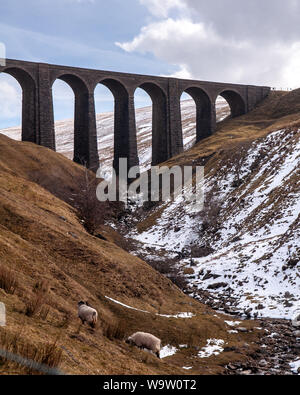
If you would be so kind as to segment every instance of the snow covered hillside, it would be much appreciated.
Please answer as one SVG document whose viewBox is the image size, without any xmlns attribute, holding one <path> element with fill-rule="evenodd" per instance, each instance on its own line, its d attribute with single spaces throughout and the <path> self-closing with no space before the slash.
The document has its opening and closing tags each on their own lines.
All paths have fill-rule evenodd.
<svg viewBox="0 0 300 395">
<path fill-rule="evenodd" d="M 142 172 L 151 166 L 152 151 L 151 146 L 152 138 L 151 134 L 152 130 L 152 106 L 148 107 L 142 108 L 136 110 L 137 137 L 138 143 L 138 150 L 141 168 Z M 96 118 L 97 122 L 98 149 L 101 163 L 103 167 L 103 171 L 108 171 L 112 168 L 114 142 L 113 141 L 114 117 L 114 112 L 98 114 Z M 56 122 L 55 126 L 56 144 L 57 152 L 62 153 L 70 159 L 73 159 L 73 120 L 65 120 Z M 196 128 L 195 117 L 195 104 L 193 100 L 186 100 L 182 102 L 182 115 L 184 142 L 185 149 L 189 149 L 195 142 Z M 230 110 L 226 101 L 219 96 L 216 107 L 218 121 L 222 120 L 230 114 Z M 0 133 L 16 140 L 20 140 L 21 132 L 20 126 L 1 130 Z"/>
<path fill-rule="evenodd" d="M 181 197 L 174 202 L 166 204 L 164 209 L 158 208 L 162 213 L 153 226 L 140 233 L 135 229 L 130 236 L 146 247 L 152 245 L 157 250 L 169 251 L 169 256 L 173 256 L 171 251 L 191 251 L 191 247 L 209 251 L 201 257 L 193 259 L 181 259 L 179 263 L 189 282 L 191 295 L 197 298 L 204 292 L 209 291 L 210 305 L 219 308 L 221 299 L 233 311 L 245 312 L 249 316 L 281 318 L 291 318 L 300 294 L 300 225 L 300 128 L 277 130 L 249 146 L 240 147 L 239 182 L 237 183 L 236 165 L 230 156 L 222 152 L 214 167 L 207 171 L 205 178 L 205 193 L 210 199 L 206 204 L 204 213 L 195 215 Z M 204 222 L 215 222 L 214 227 L 207 227 Z"/>
</svg>

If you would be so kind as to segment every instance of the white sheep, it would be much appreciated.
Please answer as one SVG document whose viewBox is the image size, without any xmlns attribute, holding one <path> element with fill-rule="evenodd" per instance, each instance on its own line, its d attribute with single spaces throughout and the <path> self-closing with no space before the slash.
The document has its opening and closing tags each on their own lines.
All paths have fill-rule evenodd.
<svg viewBox="0 0 300 395">
<path fill-rule="evenodd" d="M 300 303 L 298 303 L 295 307 L 295 308 L 292 319 L 292 324 L 293 326 L 298 328 L 299 326 L 300 328 Z"/>
<path fill-rule="evenodd" d="M 89 306 L 87 302 L 80 301 L 78 304 L 78 316 L 81 320 L 83 325 L 86 322 L 92 327 L 94 328 L 97 322 L 98 316 L 98 315 L 97 311 L 93 308 Z"/>
<path fill-rule="evenodd" d="M 151 334 L 142 332 L 138 332 L 130 336 L 126 341 L 126 343 L 137 346 L 137 347 L 141 348 L 145 348 L 151 351 L 159 358 L 160 358 L 161 343 L 161 340 Z"/>
</svg>

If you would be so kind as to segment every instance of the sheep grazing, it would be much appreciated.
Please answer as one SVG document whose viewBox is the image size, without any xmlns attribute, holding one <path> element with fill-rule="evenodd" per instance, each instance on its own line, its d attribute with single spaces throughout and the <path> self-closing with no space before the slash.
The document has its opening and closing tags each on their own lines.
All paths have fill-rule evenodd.
<svg viewBox="0 0 300 395">
<path fill-rule="evenodd" d="M 92 328 L 95 328 L 97 322 L 98 316 L 98 314 L 96 310 L 88 305 L 88 302 L 86 302 L 80 301 L 78 304 L 78 316 L 81 320 L 84 325 L 86 321 Z"/>
<path fill-rule="evenodd" d="M 145 348 L 151 351 L 159 358 L 160 358 L 161 343 L 161 340 L 151 334 L 142 332 L 138 332 L 130 336 L 126 341 L 126 343 L 129 344 L 134 345 L 140 348 Z"/>
</svg>

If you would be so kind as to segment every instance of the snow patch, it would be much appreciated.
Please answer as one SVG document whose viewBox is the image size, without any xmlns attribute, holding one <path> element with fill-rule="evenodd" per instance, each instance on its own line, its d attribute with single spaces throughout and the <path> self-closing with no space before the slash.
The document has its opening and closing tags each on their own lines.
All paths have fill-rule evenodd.
<svg viewBox="0 0 300 395">
<path fill-rule="evenodd" d="M 182 312 L 184 313 L 179 313 L 175 315 L 167 315 L 155 313 L 156 316 L 167 318 L 184 319 L 190 319 L 196 316 L 195 315 L 195 314 L 187 312 Z M 152 314 L 151 312 L 139 309 L 133 307 L 120 302 L 107 296 L 104 297 L 114 303 L 121 305 L 122 307 L 144 313 L 148 314 Z"/>
<path fill-rule="evenodd" d="M 300 359 L 294 362 L 291 362 L 290 365 L 292 372 L 296 374 L 300 375 L 300 373 L 298 373 L 298 371 L 300 368 Z"/>
<path fill-rule="evenodd" d="M 160 358 L 163 359 L 172 356 L 176 354 L 178 350 L 176 347 L 169 345 L 167 345 L 163 347 L 160 352 Z"/>
<path fill-rule="evenodd" d="M 201 358 L 209 358 L 209 357 L 218 355 L 224 351 L 224 349 L 223 347 L 225 343 L 224 340 L 220 339 L 209 339 L 208 338 L 206 347 L 202 348 L 202 350 L 198 353 L 198 357 Z"/>
<path fill-rule="evenodd" d="M 240 321 L 224 321 L 228 326 L 233 327 L 240 325 L 242 322 Z"/>
</svg>

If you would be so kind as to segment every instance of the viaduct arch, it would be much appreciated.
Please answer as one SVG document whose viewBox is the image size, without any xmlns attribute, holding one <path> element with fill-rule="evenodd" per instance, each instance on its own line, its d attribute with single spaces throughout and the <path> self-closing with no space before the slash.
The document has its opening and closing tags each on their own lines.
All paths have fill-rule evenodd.
<svg viewBox="0 0 300 395">
<path fill-rule="evenodd" d="M 135 166 L 139 164 L 137 149 L 134 97 L 135 89 L 140 88 L 146 91 L 152 99 L 153 106 L 152 137 L 152 165 L 156 165 L 170 158 L 183 152 L 183 144 L 181 119 L 180 98 L 183 92 L 187 92 L 195 100 L 197 112 L 197 142 L 213 134 L 216 127 L 216 121 L 215 102 L 218 95 L 223 96 L 230 105 L 232 117 L 243 115 L 251 110 L 271 92 L 269 87 L 188 80 L 87 69 L 14 60 L 7 60 L 5 66 L 0 66 L 0 72 L 8 73 L 18 81 L 22 88 L 23 95 L 22 104 L 22 140 L 32 142 L 55 150 L 55 136 L 52 91 L 53 82 L 57 79 L 61 79 L 71 87 L 75 96 L 74 137 L 74 161 L 85 165 L 94 171 L 98 169 L 99 163 L 94 95 L 95 88 L 99 83 L 104 85 L 112 92 L 115 102 L 114 159 L 114 167 L 118 173 L 119 158 L 127 158 L 129 167 Z"/>
</svg>

